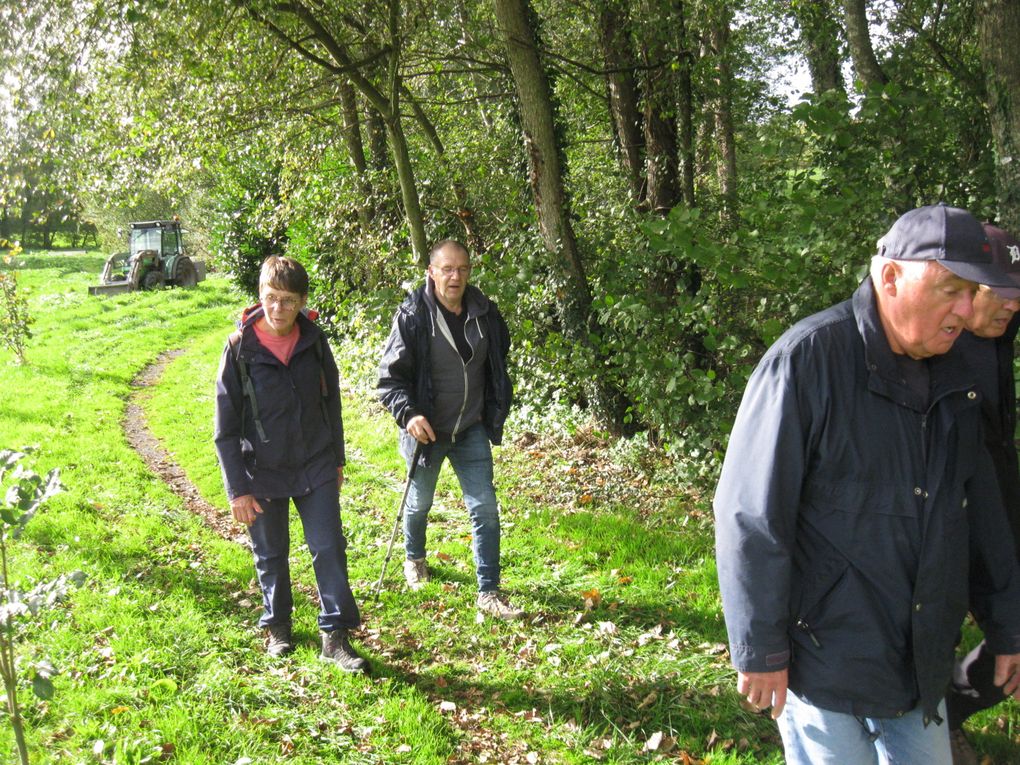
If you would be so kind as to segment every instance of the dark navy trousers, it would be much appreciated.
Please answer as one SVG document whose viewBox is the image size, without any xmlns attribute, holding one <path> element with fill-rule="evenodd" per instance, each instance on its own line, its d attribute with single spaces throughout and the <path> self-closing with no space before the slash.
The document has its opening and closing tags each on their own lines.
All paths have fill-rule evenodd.
<svg viewBox="0 0 1020 765">
<path fill-rule="evenodd" d="M 349 584 L 346 552 L 347 542 L 341 526 L 338 485 L 335 480 L 319 486 L 307 495 L 292 498 L 302 523 L 305 540 L 311 554 L 320 603 L 319 628 L 325 632 L 342 628 L 357 628 L 360 624 L 360 613 Z M 293 606 L 289 562 L 290 541 L 289 534 L 289 506 L 291 498 L 257 498 L 262 510 L 250 528 L 256 569 L 263 596 L 264 613 L 258 622 L 261 627 L 290 623 Z"/>
</svg>

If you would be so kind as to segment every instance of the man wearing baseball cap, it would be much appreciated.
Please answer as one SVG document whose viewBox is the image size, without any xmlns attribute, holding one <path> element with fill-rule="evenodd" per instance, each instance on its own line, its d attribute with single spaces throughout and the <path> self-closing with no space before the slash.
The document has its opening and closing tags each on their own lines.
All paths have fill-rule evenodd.
<svg viewBox="0 0 1020 765">
<path fill-rule="evenodd" d="M 953 347 L 973 313 L 978 283 L 1004 286 L 1006 276 L 993 265 L 983 226 L 966 211 L 941 204 L 914 209 L 900 217 L 880 241 L 868 275 L 850 299 L 797 323 L 768 350 L 751 376 L 734 424 L 714 502 L 719 580 L 739 693 L 758 709 L 770 708 L 780 727 L 787 763 L 847 765 L 882 762 L 950 765 L 944 696 L 952 671 L 957 633 L 969 606 L 981 623 L 995 660 L 994 681 L 1009 695 L 1020 690 L 1020 577 L 991 462 L 981 436 L 980 393 L 973 374 Z"/>
<path fill-rule="evenodd" d="M 1014 343 L 1020 324 L 1020 243 L 1001 228 L 986 223 L 984 229 L 991 247 L 992 261 L 1010 280 L 1011 286 L 990 287 L 982 284 L 975 297 L 973 315 L 967 320 L 967 330 L 957 343 L 958 350 L 977 375 L 985 443 L 994 464 L 999 489 L 1013 535 L 1013 541 L 1020 559 L 1020 470 L 1014 437 L 1017 421 L 1014 369 Z M 993 683 L 995 656 L 983 640 L 956 665 L 947 699 L 947 710 L 954 765 L 977 765 L 978 758 L 961 728 L 965 720 L 978 711 L 992 707 L 1006 698 L 1001 687 Z"/>
</svg>

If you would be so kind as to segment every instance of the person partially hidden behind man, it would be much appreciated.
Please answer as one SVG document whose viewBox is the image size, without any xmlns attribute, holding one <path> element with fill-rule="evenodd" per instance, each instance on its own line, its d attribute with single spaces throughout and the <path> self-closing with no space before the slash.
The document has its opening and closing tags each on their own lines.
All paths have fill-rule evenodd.
<svg viewBox="0 0 1020 765">
<path fill-rule="evenodd" d="M 425 283 L 406 297 L 396 312 L 379 367 L 378 394 L 400 427 L 400 451 L 409 464 L 416 451 L 415 444 L 422 444 L 419 461 L 409 488 L 404 523 L 405 552 L 404 573 L 408 586 L 415 591 L 429 582 L 430 574 L 426 565 L 426 526 L 442 462 L 448 458 L 460 483 L 472 525 L 473 550 L 478 588 L 477 611 L 502 619 L 517 619 L 525 615 L 500 592 L 500 529 L 499 510 L 493 482 L 492 444 L 499 444 L 513 395 L 505 361 L 511 344 L 508 329 L 495 303 L 469 282 L 471 267 L 467 249 L 455 240 L 442 240 L 432 247 Z"/>
<path fill-rule="evenodd" d="M 993 263 L 1005 272 L 1013 282 L 1012 286 L 998 287 L 981 286 L 975 298 L 973 314 L 966 323 L 967 330 L 958 341 L 957 347 L 976 374 L 981 398 L 981 412 L 986 446 L 992 458 L 1002 499 L 1011 528 L 1014 547 L 1020 560 L 1020 472 L 1014 436 L 1017 420 L 1014 374 L 1014 345 L 1020 322 L 1020 241 L 1001 228 L 986 224 L 984 228 L 991 246 Z M 962 730 L 963 722 L 974 713 L 994 706 L 1006 698 L 1002 688 L 994 683 L 995 657 L 983 640 L 956 665 L 947 701 L 947 711 L 954 765 L 977 765 L 978 758 Z"/>
<path fill-rule="evenodd" d="M 953 347 L 972 315 L 978 283 L 1004 286 L 1001 272 L 994 268 L 982 225 L 965 210 L 934 204 L 904 213 L 880 241 L 868 275 L 850 299 L 797 323 L 768 350 L 751 376 L 736 418 L 714 502 L 719 579 L 738 692 L 759 709 L 770 707 L 778 722 L 788 763 L 847 765 L 883 763 L 950 765 L 944 696 L 952 672 L 958 631 L 970 603 L 995 657 L 994 681 L 1008 695 L 1020 693 L 1020 578 L 992 463 L 983 442 L 980 418 L 981 389 Z"/>
</svg>

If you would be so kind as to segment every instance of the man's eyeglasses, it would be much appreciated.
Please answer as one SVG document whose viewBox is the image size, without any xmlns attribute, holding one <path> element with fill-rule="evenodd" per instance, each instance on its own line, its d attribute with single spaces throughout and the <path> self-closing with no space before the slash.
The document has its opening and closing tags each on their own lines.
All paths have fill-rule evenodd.
<svg viewBox="0 0 1020 765">
<path fill-rule="evenodd" d="M 444 266 L 438 269 L 441 274 L 445 277 L 453 276 L 456 273 L 463 277 L 469 276 L 472 267 L 468 266 L 460 267 L 448 266 Z"/>
<path fill-rule="evenodd" d="M 267 295 L 262 297 L 262 302 L 265 306 L 272 307 L 274 306 L 282 308 L 285 310 L 292 310 L 297 307 L 300 301 L 296 298 L 290 297 L 281 297 L 274 295 Z"/>
</svg>

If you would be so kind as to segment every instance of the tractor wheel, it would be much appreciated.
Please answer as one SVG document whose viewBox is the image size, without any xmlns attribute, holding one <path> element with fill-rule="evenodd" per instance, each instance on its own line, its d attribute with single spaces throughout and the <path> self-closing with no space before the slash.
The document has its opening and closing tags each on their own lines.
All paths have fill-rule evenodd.
<svg viewBox="0 0 1020 765">
<path fill-rule="evenodd" d="M 198 277 L 197 270 L 192 260 L 187 257 L 182 257 L 177 262 L 175 283 L 179 286 L 188 288 L 196 286 L 198 282 Z"/>
<path fill-rule="evenodd" d="M 153 269 L 145 273 L 141 282 L 141 290 L 153 290 L 162 287 L 164 282 L 163 275 L 159 270 Z"/>
</svg>

